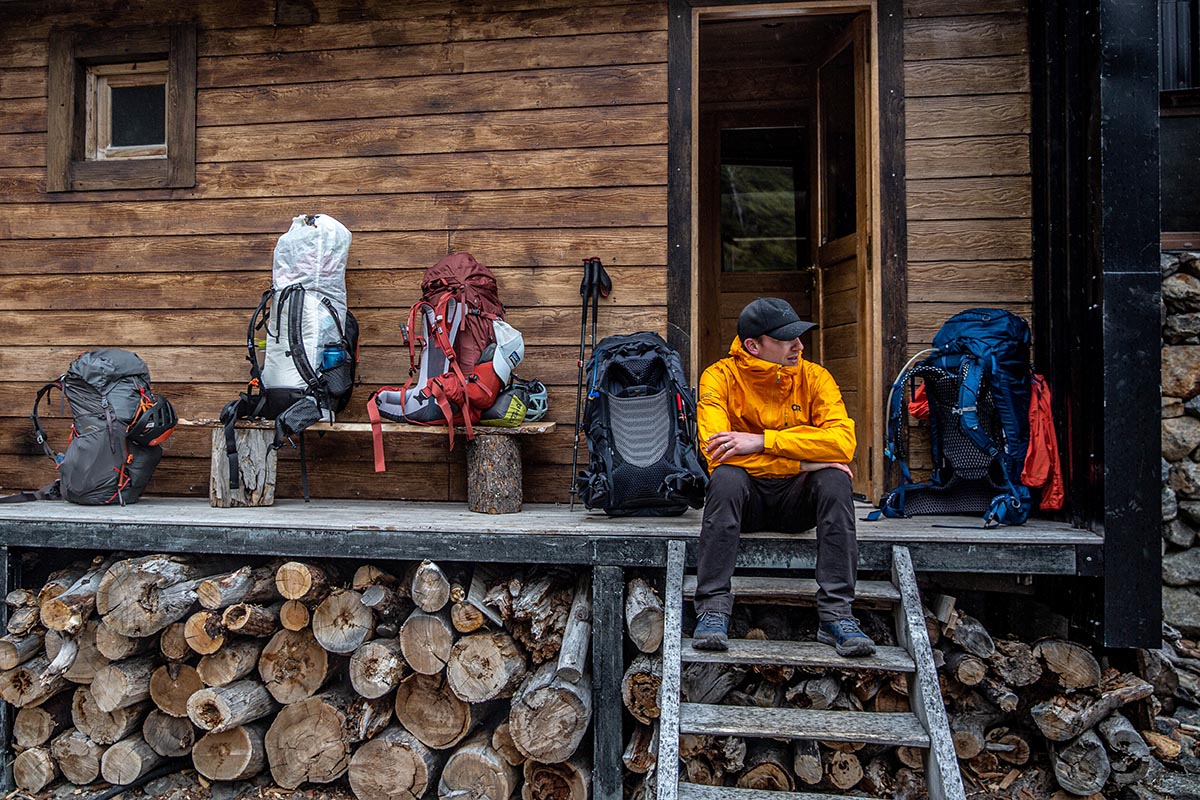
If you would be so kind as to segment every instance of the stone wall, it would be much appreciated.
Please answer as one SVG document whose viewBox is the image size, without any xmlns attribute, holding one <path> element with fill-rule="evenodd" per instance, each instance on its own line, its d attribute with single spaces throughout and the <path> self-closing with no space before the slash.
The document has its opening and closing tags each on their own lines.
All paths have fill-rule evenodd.
<svg viewBox="0 0 1200 800">
<path fill-rule="evenodd" d="M 1167 622 L 1186 633 L 1200 634 L 1200 429 L 1200 252 L 1178 252 L 1162 254 L 1162 321 L 1163 339 L 1162 362 L 1162 477 L 1164 614 Z"/>
</svg>

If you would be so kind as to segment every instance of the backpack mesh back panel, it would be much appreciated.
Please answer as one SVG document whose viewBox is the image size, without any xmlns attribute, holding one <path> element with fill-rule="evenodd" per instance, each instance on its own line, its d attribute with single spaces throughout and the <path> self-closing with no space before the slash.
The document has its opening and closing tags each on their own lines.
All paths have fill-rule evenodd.
<svg viewBox="0 0 1200 800">
<path fill-rule="evenodd" d="M 904 512 L 910 515 L 972 515 L 986 513 L 993 498 L 1006 487 L 996 476 L 996 460 L 980 449 L 963 433 L 956 410 L 960 386 L 966 367 L 965 363 L 956 375 L 935 366 L 923 365 L 912 370 L 912 377 L 923 378 L 930 409 L 930 437 L 933 448 L 935 484 L 909 488 L 904 494 Z M 1003 434 L 989 389 L 983 388 L 977 399 L 980 422 L 993 441 L 1003 442 Z"/>
</svg>

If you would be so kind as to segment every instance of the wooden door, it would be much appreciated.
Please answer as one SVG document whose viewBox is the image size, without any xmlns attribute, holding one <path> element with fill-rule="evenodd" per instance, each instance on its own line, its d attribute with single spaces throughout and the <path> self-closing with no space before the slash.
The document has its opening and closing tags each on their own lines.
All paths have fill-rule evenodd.
<svg viewBox="0 0 1200 800">
<path fill-rule="evenodd" d="M 699 355 L 701 369 L 727 355 L 736 331 L 736 320 L 744 305 L 761 296 L 777 296 L 790 302 L 803 319 L 811 319 L 813 283 L 809 217 L 810 163 L 807 111 L 802 107 L 752 107 L 700 111 L 699 231 L 698 310 Z M 812 347 L 812 335 L 805 337 L 805 348 Z"/>
<path fill-rule="evenodd" d="M 870 169 L 868 101 L 868 45 L 866 14 L 859 14 L 844 33 L 830 48 L 815 73 L 813 143 L 815 195 L 812 207 L 812 224 L 816 258 L 816 298 L 819 346 L 816 357 L 833 375 L 842 391 L 849 414 L 856 423 L 858 446 L 853 464 L 855 492 L 874 497 L 872 433 L 880 418 L 871 399 L 874 395 L 871 340 L 870 241 Z"/>
</svg>

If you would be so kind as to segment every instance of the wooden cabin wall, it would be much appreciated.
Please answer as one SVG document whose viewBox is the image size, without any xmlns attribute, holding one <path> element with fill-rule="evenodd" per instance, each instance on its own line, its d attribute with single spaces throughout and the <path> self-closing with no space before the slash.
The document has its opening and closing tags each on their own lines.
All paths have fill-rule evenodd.
<svg viewBox="0 0 1200 800">
<path fill-rule="evenodd" d="M 616 287 L 599 313 L 599 334 L 666 328 L 666 1 L 622 3 L 617 0 L 309 0 L 215 0 L 197 4 L 147 0 L 104 0 L 76 13 L 70 2 L 6 2 L 0 42 L 0 329 L 6 332 L 0 371 L 0 486 L 12 489 L 42 485 L 54 477 L 26 419 L 38 385 L 61 374 L 77 352 L 98 347 L 132 348 L 148 362 L 156 386 L 187 417 L 212 417 L 243 388 L 248 375 L 244 345 L 247 320 L 270 279 L 272 247 L 297 213 L 326 213 L 354 232 L 347 278 L 349 303 L 362 324 L 361 384 L 342 419 L 363 420 L 370 390 L 405 380 L 409 361 L 397 329 L 418 294 L 421 272 L 449 251 L 468 251 L 495 270 L 511 322 L 525 334 L 527 349 L 520 376 L 546 381 L 560 432 L 526 444 L 525 498 L 556 501 L 567 498 L 580 321 L 578 288 L 581 258 L 599 256 Z M 193 189 L 46 194 L 46 37 L 54 26 L 160 24 L 180 18 L 198 23 L 197 182 Z M 311 487 L 317 497 L 456 499 L 465 497 L 462 446 L 450 454 L 442 437 L 387 437 L 388 473 L 373 474 L 369 436 L 339 434 L 309 438 Z M 209 431 L 180 431 L 170 441 L 150 492 L 180 496 L 208 493 Z M 284 450 L 280 494 L 299 496 L 295 450 Z M 66 446 L 66 423 L 48 426 L 58 448 Z"/>
<path fill-rule="evenodd" d="M 1032 322 L 1032 214 L 1030 144 L 1031 106 L 1027 0 L 906 0 L 904 31 L 906 154 L 908 233 L 908 348 L 911 355 L 929 346 L 940 325 L 958 311 L 979 306 L 1005 308 Z M 909 464 L 921 475 L 931 466 L 927 427 L 913 427 Z"/>
<path fill-rule="evenodd" d="M 909 345 L 912 352 L 928 346 L 941 323 L 958 311 L 976 306 L 1003 307 L 1030 320 L 1032 297 L 1029 34 L 1027 0 L 908 0 L 905 4 L 904 43 L 908 250 Z"/>
</svg>

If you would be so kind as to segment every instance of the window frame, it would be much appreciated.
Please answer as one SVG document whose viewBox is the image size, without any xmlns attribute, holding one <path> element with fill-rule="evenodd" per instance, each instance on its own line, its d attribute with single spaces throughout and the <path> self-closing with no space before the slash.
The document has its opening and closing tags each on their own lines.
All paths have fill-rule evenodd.
<svg viewBox="0 0 1200 800">
<path fill-rule="evenodd" d="M 47 192 L 193 187 L 195 183 L 196 28 L 190 22 L 163 27 L 119 30 L 58 30 L 51 33 L 49 44 L 47 138 Z M 100 65 L 161 61 L 167 61 L 166 134 L 166 157 L 88 159 L 88 69 Z"/>
<path fill-rule="evenodd" d="M 86 96 L 87 112 L 85 158 L 92 161 L 118 159 L 149 158 L 163 158 L 167 156 L 170 121 L 169 115 L 164 119 L 162 144 L 112 145 L 112 89 L 163 85 L 169 88 L 168 61 L 162 60 L 92 65 L 86 68 Z"/>
</svg>

